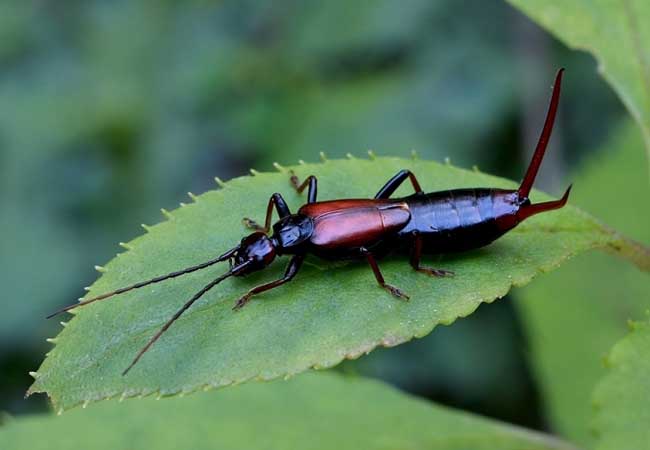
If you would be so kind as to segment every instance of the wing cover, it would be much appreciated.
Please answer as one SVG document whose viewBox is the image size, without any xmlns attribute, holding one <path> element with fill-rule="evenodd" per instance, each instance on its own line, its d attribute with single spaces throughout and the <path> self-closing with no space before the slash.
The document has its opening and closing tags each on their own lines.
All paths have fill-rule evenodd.
<svg viewBox="0 0 650 450">
<path fill-rule="evenodd" d="M 408 207 L 405 203 L 388 202 L 363 199 L 365 200 L 342 200 L 309 204 L 302 207 L 299 212 L 312 217 L 314 224 L 314 232 L 311 238 L 313 244 L 328 250 L 340 248 L 354 248 L 371 245 L 384 237 L 388 233 L 398 231 L 406 225 L 411 217 Z"/>
</svg>

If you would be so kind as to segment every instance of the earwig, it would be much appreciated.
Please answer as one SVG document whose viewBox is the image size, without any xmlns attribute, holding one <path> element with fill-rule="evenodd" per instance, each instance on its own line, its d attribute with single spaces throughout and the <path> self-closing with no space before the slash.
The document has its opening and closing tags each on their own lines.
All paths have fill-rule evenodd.
<svg viewBox="0 0 650 450">
<path fill-rule="evenodd" d="M 290 182 L 299 194 L 308 189 L 307 202 L 293 215 L 280 193 L 275 193 L 269 198 L 264 227 L 247 218 L 243 219 L 244 224 L 255 231 L 242 239 L 238 245 L 212 260 L 94 297 L 66 307 L 48 317 L 156 283 L 197 271 L 224 261 L 229 261 L 230 269 L 197 292 L 171 317 L 137 354 L 122 375 L 127 374 L 148 350 L 193 303 L 226 278 L 245 275 L 268 267 L 277 256 L 292 255 L 283 278 L 252 288 L 235 303 L 233 309 L 238 310 L 248 303 L 253 296 L 290 282 L 299 271 L 307 253 L 326 259 L 366 258 L 380 287 L 401 299 L 408 300 L 408 295 L 400 289 L 385 282 L 376 258 L 393 249 L 410 252 L 410 264 L 414 270 L 436 277 L 452 276 L 454 272 L 420 265 L 422 254 L 464 251 L 487 245 L 535 214 L 562 208 L 568 201 L 571 185 L 559 200 L 530 204 L 529 195 L 551 136 L 559 101 L 563 69 L 559 69 L 556 76 L 549 108 L 539 140 L 521 185 L 517 190 L 490 188 L 458 189 L 424 193 L 414 173 L 402 169 L 386 183 L 372 199 L 346 199 L 317 202 L 317 177 L 309 176 L 302 184 L 292 172 Z M 414 194 L 401 198 L 390 197 L 407 178 L 413 186 Z M 272 225 L 273 210 L 281 218 Z"/>
</svg>

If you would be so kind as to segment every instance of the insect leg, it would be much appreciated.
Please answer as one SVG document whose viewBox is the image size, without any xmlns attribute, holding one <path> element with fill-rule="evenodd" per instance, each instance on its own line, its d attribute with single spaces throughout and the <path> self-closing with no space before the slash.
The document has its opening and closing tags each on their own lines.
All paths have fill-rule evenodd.
<svg viewBox="0 0 650 450">
<path fill-rule="evenodd" d="M 384 278 L 374 257 L 370 251 L 363 247 L 359 249 L 361 253 L 366 256 L 367 260 L 371 267 L 377 281 L 380 286 L 389 292 L 393 295 L 397 297 L 409 301 L 409 296 L 399 289 L 385 282 Z"/>
<path fill-rule="evenodd" d="M 414 270 L 433 276 L 438 277 L 453 276 L 454 272 L 445 270 L 426 267 L 421 266 L 422 246 L 423 246 L 422 237 L 418 234 L 414 232 L 414 243 L 413 247 L 411 251 L 410 263 Z"/>
<path fill-rule="evenodd" d="M 423 193 L 423 192 L 414 174 L 411 171 L 403 169 L 405 170 L 401 170 L 386 183 L 374 197 L 376 199 L 388 199 L 403 182 L 408 178 L 409 178 L 416 193 L 419 194 Z"/>
<path fill-rule="evenodd" d="M 290 181 L 292 185 L 298 193 L 302 193 L 304 189 L 308 186 L 308 203 L 312 203 L 316 202 L 317 198 L 317 179 L 314 175 L 310 175 L 301 185 L 298 178 L 292 170 L 291 173 Z"/>
<path fill-rule="evenodd" d="M 233 308 L 233 310 L 241 309 L 250 300 L 252 296 L 277 287 L 291 280 L 296 275 L 300 268 L 304 259 L 304 255 L 294 255 L 290 261 L 283 277 L 279 279 L 253 288 L 238 300 Z"/>
<path fill-rule="evenodd" d="M 263 227 L 253 220 L 246 217 L 242 219 L 243 224 L 247 227 L 255 230 L 267 233 L 270 229 L 273 210 L 274 205 L 280 218 L 283 218 L 291 214 L 289 208 L 280 193 L 274 193 L 269 200 L 266 213 L 265 226 Z"/>
</svg>

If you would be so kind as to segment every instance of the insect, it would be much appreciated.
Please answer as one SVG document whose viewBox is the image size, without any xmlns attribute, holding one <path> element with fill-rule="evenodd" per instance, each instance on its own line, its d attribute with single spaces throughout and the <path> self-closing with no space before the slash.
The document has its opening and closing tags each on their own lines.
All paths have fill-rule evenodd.
<svg viewBox="0 0 650 450">
<path fill-rule="evenodd" d="M 571 185 L 559 200 L 531 204 L 528 196 L 543 158 L 552 130 L 558 106 L 563 69 L 559 69 L 556 76 L 549 108 L 538 143 L 522 183 L 516 191 L 492 188 L 458 189 L 427 193 L 423 192 L 414 174 L 408 170 L 401 170 L 386 183 L 372 199 L 344 199 L 318 202 L 317 197 L 317 177 L 309 176 L 302 184 L 293 173 L 289 181 L 300 194 L 308 188 L 307 201 L 294 215 L 280 194 L 274 192 L 268 203 L 264 227 L 245 217 L 244 223 L 255 231 L 242 239 L 238 245 L 212 260 L 94 297 L 63 308 L 50 316 L 152 284 L 206 268 L 219 262 L 230 261 L 229 270 L 199 290 L 171 317 L 137 354 L 129 366 L 124 370 L 123 376 L 138 362 L 143 355 L 179 317 L 207 292 L 222 281 L 232 276 L 242 276 L 266 268 L 279 256 L 290 255 L 291 259 L 282 278 L 252 288 L 237 301 L 233 308 L 237 310 L 247 304 L 252 297 L 291 281 L 299 271 L 306 255 L 313 254 L 322 258 L 337 259 L 353 257 L 366 259 L 379 285 L 398 298 L 408 300 L 407 294 L 386 282 L 377 263 L 378 257 L 393 249 L 407 250 L 410 254 L 410 264 L 414 270 L 436 277 L 452 276 L 453 272 L 423 266 L 420 259 L 423 253 L 440 253 L 462 251 L 482 247 L 495 240 L 530 216 L 563 207 L 567 202 Z M 408 178 L 415 193 L 404 198 L 390 198 L 396 190 Z M 272 218 L 274 208 L 280 219 L 272 225 Z"/>
</svg>

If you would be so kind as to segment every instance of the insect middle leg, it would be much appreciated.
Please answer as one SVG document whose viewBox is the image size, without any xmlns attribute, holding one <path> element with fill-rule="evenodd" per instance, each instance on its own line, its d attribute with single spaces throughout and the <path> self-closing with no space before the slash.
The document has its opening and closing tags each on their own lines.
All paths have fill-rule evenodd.
<svg viewBox="0 0 650 450">
<path fill-rule="evenodd" d="M 233 309 L 234 310 L 241 309 L 255 295 L 279 286 L 291 280 L 296 275 L 300 268 L 304 259 L 304 255 L 295 255 L 290 261 L 283 277 L 277 280 L 261 285 L 255 287 L 251 289 L 237 301 Z"/>
<path fill-rule="evenodd" d="M 403 182 L 409 177 L 414 190 L 417 194 L 423 193 L 419 183 L 416 178 L 414 174 L 409 170 L 401 170 L 386 183 L 374 197 L 376 199 L 388 199 Z"/>
<path fill-rule="evenodd" d="M 438 277 L 453 276 L 454 272 L 446 270 L 424 267 L 421 265 L 421 261 L 423 242 L 422 238 L 419 234 L 415 233 L 413 234 L 414 240 L 413 247 L 411 251 L 410 263 L 414 270 L 423 273 L 433 276 Z"/>
<path fill-rule="evenodd" d="M 292 185 L 298 193 L 302 193 L 304 189 L 308 186 L 308 203 L 312 203 L 316 202 L 317 198 L 317 179 L 314 175 L 310 175 L 301 185 L 298 178 L 292 170 L 290 173 L 291 174 L 290 181 Z"/>
<path fill-rule="evenodd" d="M 242 219 L 243 224 L 247 227 L 257 231 L 268 233 L 270 229 L 273 210 L 274 205 L 280 218 L 283 218 L 290 215 L 290 211 L 283 197 L 278 193 L 274 193 L 269 200 L 266 213 L 265 226 L 263 227 L 253 220 L 246 217 Z"/>
<path fill-rule="evenodd" d="M 361 246 L 360 251 L 366 257 L 368 262 L 372 269 L 376 279 L 379 285 L 393 295 L 397 297 L 409 301 L 409 296 L 399 289 L 385 282 L 384 278 L 375 259 L 373 255 L 370 251 Z"/>
</svg>

